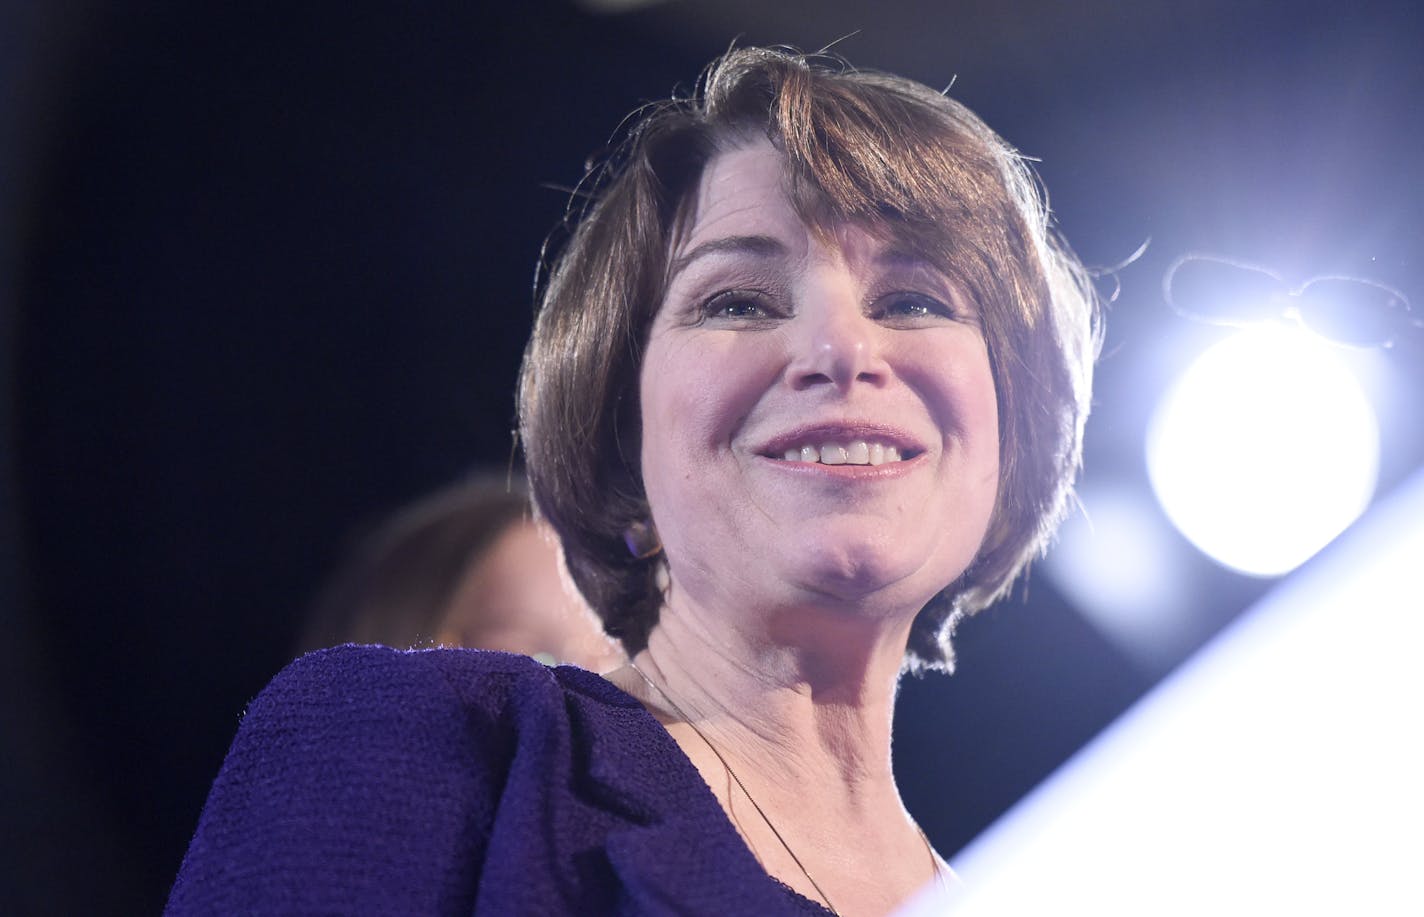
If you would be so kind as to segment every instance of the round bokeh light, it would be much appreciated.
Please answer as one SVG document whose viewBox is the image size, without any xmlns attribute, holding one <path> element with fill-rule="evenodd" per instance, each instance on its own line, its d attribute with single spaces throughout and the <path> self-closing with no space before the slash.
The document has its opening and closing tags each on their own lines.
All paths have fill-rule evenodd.
<svg viewBox="0 0 1424 917">
<path fill-rule="evenodd" d="M 1281 575 L 1303 563 L 1348 526 L 1368 506 L 1378 476 L 1379 426 L 1364 390 L 1330 344 L 1293 325 L 1265 325 L 1240 332 L 1205 351 L 1176 382 L 1156 408 L 1147 433 L 1147 465 L 1152 485 L 1166 514 L 1188 540 L 1220 564 L 1259 577 Z"/>
</svg>

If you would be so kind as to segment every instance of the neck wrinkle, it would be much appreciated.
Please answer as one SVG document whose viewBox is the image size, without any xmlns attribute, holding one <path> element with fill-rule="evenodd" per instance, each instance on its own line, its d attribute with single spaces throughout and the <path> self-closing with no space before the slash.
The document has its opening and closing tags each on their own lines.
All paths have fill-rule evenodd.
<svg viewBox="0 0 1424 917">
<path fill-rule="evenodd" d="M 899 805 L 891 767 L 891 726 L 895 690 L 908 627 L 896 635 L 881 634 L 882 640 L 866 639 L 864 622 L 839 630 L 850 631 L 831 652 L 781 645 L 759 634 L 749 639 L 725 618 L 714 619 L 725 626 L 710 628 L 705 617 L 666 606 L 639 664 L 741 774 L 755 772 L 757 781 L 787 792 L 800 792 L 809 782 L 842 795 L 850 807 L 878 805 L 888 791 Z M 654 693 L 653 702 L 665 707 L 665 700 Z M 852 652 L 840 651 L 846 644 L 855 646 Z"/>
</svg>

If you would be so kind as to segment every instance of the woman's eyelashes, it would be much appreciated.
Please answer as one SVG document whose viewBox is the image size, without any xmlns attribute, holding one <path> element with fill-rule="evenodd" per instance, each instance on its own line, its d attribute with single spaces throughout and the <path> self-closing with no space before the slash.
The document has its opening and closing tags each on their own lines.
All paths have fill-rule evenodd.
<svg viewBox="0 0 1424 917">
<path fill-rule="evenodd" d="M 942 319 L 956 320 L 961 317 L 958 309 L 940 297 L 913 291 L 897 291 L 874 298 L 868 311 L 872 318 L 894 326 L 916 326 Z"/>
<path fill-rule="evenodd" d="M 696 322 L 740 326 L 760 326 L 794 318 L 804 307 L 786 301 L 785 297 L 764 291 L 743 288 L 724 290 L 699 300 L 696 309 Z M 948 321 L 964 321 L 970 316 L 944 296 L 911 290 L 902 290 L 869 296 L 862 308 L 863 314 L 871 320 L 892 328 L 910 329 L 935 325 Z"/>
<path fill-rule="evenodd" d="M 762 292 L 747 290 L 727 290 L 718 293 L 703 301 L 700 311 L 700 318 L 704 321 L 731 323 L 760 323 L 784 317 L 787 313 L 778 306 L 774 298 Z"/>
</svg>

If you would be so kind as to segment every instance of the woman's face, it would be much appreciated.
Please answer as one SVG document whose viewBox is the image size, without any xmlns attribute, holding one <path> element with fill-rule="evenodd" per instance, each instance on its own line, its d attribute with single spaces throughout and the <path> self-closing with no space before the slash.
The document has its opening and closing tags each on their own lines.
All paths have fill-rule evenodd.
<svg viewBox="0 0 1424 917">
<path fill-rule="evenodd" d="M 890 609 L 916 609 L 966 569 L 982 543 L 995 502 L 999 471 L 997 406 L 986 346 L 975 308 L 933 267 L 856 226 L 845 225 L 823 239 L 799 220 L 783 187 L 783 158 L 769 143 L 761 142 L 715 156 L 701 177 L 692 226 L 672 252 L 668 291 L 653 322 L 641 374 L 642 470 L 654 520 L 667 553 L 674 592 L 707 607 L 801 606 L 876 602 Z"/>
</svg>

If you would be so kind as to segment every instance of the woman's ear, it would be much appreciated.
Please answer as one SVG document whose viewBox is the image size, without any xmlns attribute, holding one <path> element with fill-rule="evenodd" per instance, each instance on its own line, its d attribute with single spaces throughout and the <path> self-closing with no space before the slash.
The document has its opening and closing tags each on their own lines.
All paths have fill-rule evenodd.
<svg viewBox="0 0 1424 917">
<path fill-rule="evenodd" d="M 660 538 L 652 521 L 634 521 L 627 526 L 623 533 L 624 543 L 631 555 L 635 558 L 641 560 L 647 559 L 657 555 L 662 549 Z"/>
</svg>

